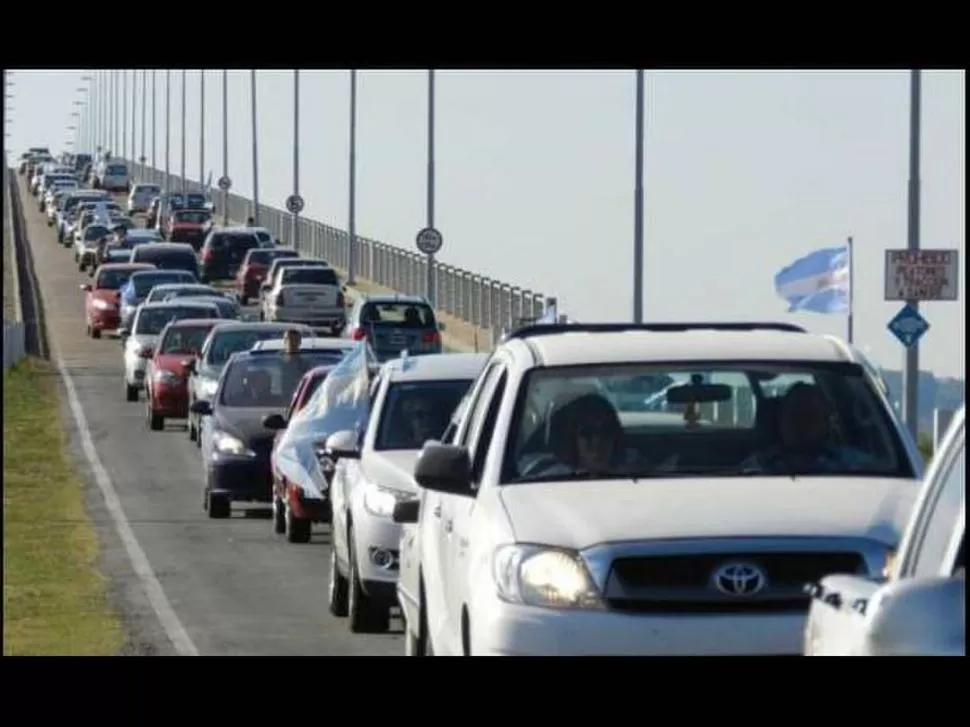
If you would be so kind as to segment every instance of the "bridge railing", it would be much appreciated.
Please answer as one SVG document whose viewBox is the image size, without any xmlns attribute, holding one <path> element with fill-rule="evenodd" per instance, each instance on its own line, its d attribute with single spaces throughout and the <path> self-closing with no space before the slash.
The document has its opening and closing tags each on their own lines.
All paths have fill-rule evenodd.
<svg viewBox="0 0 970 727">
<path fill-rule="evenodd" d="M 511 328 L 518 319 L 539 317 L 555 300 L 535 291 L 499 281 L 441 262 L 435 262 L 433 267 L 436 295 L 435 308 L 489 333 L 493 342 L 498 339 L 503 329 Z M 360 280 L 404 293 L 424 294 L 428 259 L 418 252 L 358 235 L 356 275 Z M 347 271 L 349 263 L 349 236 L 347 232 L 306 217 L 300 217 L 299 243 L 297 247 L 302 254 L 321 258 L 342 271 Z M 259 223 L 287 245 L 293 227 L 293 214 L 261 203 L 256 215 L 251 199 L 213 189 L 212 196 L 219 218 L 224 213 L 223 205 L 227 205 L 229 221 L 241 225 L 250 215 L 258 217 Z M 172 190 L 182 190 L 182 178 L 152 167 L 127 160 L 134 177 L 142 182 L 158 184 Z M 185 189 L 192 192 L 204 191 L 198 181 L 186 180 Z"/>
</svg>

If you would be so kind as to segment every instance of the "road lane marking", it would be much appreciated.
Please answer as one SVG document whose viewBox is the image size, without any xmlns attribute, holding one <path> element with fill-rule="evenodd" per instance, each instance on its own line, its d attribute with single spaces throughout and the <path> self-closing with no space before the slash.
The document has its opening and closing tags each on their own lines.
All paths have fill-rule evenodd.
<svg viewBox="0 0 970 727">
<path fill-rule="evenodd" d="M 134 571 L 144 588 L 147 597 L 167 636 L 180 656 L 199 656 L 198 650 L 168 600 L 152 568 L 144 551 L 138 542 L 125 515 L 119 498 L 108 474 L 99 457 L 72 379 L 59 355 L 55 358 L 56 365 L 67 392 L 69 404 L 81 437 L 82 449 L 92 469 L 96 481 Z"/>
</svg>

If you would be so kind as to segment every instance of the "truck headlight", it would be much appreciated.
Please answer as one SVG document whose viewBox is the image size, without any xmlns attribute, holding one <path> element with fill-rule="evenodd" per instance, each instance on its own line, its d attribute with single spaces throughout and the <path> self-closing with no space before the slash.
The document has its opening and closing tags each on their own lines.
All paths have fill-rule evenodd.
<svg viewBox="0 0 970 727">
<path fill-rule="evenodd" d="M 391 519 L 396 503 L 414 498 L 413 494 L 367 483 L 364 490 L 363 499 L 363 505 L 366 511 L 372 515 Z"/>
<path fill-rule="evenodd" d="M 224 432 L 216 432 L 213 436 L 213 445 L 216 451 L 222 454 L 226 454 L 244 456 L 255 456 L 255 454 L 251 449 L 247 448 L 241 440 Z"/>
<path fill-rule="evenodd" d="M 604 607 L 598 591 L 590 576 L 584 563 L 575 552 L 550 547 L 530 545 L 506 545 L 498 548 L 493 557 L 493 575 L 499 598 L 507 602 L 554 609 L 600 609 Z"/>
</svg>

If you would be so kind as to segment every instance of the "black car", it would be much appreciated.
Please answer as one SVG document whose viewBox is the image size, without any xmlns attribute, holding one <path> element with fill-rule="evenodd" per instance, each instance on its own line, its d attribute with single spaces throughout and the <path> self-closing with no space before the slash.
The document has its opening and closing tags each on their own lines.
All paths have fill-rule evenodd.
<svg viewBox="0 0 970 727">
<path fill-rule="evenodd" d="M 211 401 L 197 400 L 190 406 L 190 414 L 203 417 L 200 435 L 201 454 L 205 465 L 204 506 L 211 518 L 225 518 L 231 516 L 231 502 L 272 502 L 271 454 L 276 431 L 265 426 L 265 420 L 272 414 L 281 415 L 286 409 L 303 374 L 317 366 L 335 364 L 334 350 L 306 348 L 285 359 L 282 350 L 245 351 L 233 355 L 225 366 Z"/>
<path fill-rule="evenodd" d="M 219 227 L 211 230 L 206 238 L 201 251 L 201 280 L 206 281 L 235 278 L 244 258 L 250 249 L 260 248 L 260 243 L 254 232 L 244 229 Z"/>
<path fill-rule="evenodd" d="M 184 243 L 153 243 L 137 246 L 134 250 L 132 256 L 132 262 L 144 262 L 154 264 L 158 270 L 182 270 L 188 272 L 197 278 L 199 270 L 198 259 L 191 245 Z"/>
<path fill-rule="evenodd" d="M 230 357 L 236 353 L 249 350 L 258 341 L 281 338 L 286 330 L 294 329 L 299 331 L 304 338 L 314 336 L 314 330 L 306 325 L 270 322 L 255 322 L 233 321 L 218 324 L 210 333 L 202 347 L 199 357 L 189 368 L 189 402 L 190 408 L 196 399 L 209 400 L 214 395 L 223 369 Z M 189 440 L 199 443 L 198 435 L 200 418 L 190 412 L 188 426 Z"/>
</svg>

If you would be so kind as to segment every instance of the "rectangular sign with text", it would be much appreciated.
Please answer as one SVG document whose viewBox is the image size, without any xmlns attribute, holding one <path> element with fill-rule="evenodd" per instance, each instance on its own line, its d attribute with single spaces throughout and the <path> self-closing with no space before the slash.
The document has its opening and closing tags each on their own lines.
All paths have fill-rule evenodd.
<svg viewBox="0 0 970 727">
<path fill-rule="evenodd" d="M 885 301 L 955 301 L 958 297 L 958 249 L 931 249 L 911 250 L 886 250 L 885 265 Z"/>
</svg>

